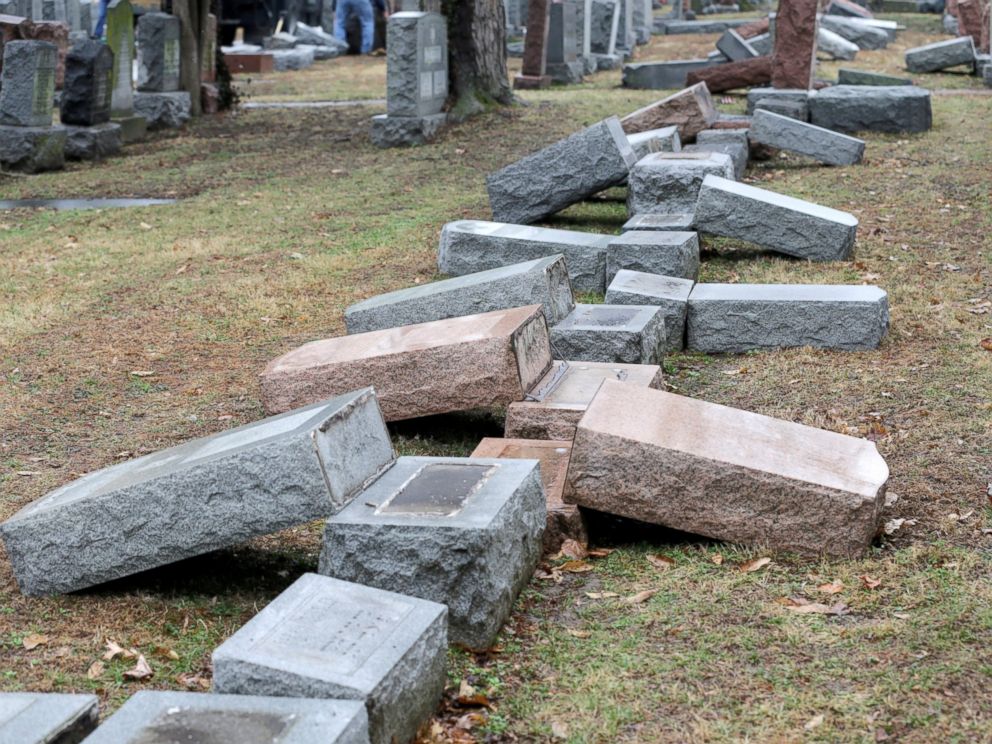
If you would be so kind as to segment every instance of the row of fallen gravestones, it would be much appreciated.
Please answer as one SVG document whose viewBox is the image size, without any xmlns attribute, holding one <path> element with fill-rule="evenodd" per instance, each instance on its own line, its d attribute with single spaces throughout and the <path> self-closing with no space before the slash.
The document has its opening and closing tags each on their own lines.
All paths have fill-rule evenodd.
<svg viewBox="0 0 992 744">
<path fill-rule="evenodd" d="M 53 125 L 53 104 L 59 51 L 55 45 L 47 41 L 15 40 L 3 44 L 3 67 L 0 73 L 0 163 L 4 168 L 32 173 L 63 168 L 66 159 L 97 160 L 118 153 L 122 145 L 141 140 L 147 129 L 178 128 L 190 119 L 190 94 L 180 90 L 179 19 L 166 13 L 145 13 L 138 22 L 138 76 L 136 93 L 132 76 L 135 42 L 132 6 L 125 0 L 115 0 L 108 9 L 106 43 L 86 37 L 75 39 L 64 59 L 64 80 L 59 99 L 60 125 Z"/>
</svg>

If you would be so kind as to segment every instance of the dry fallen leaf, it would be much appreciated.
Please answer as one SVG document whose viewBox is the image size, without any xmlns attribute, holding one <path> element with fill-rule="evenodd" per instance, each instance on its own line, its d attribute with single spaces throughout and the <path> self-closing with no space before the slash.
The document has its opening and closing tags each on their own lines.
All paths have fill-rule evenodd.
<svg viewBox="0 0 992 744">
<path fill-rule="evenodd" d="M 711 562 L 718 566 L 722 565 L 724 559 L 721 553 L 716 553 L 711 558 Z"/>
<path fill-rule="evenodd" d="M 179 660 L 179 654 L 173 650 L 166 647 L 157 646 L 154 651 L 156 655 L 162 658 L 166 658 L 172 660 Z"/>
<path fill-rule="evenodd" d="M 126 650 L 111 639 L 107 639 L 105 643 L 107 650 L 102 657 L 104 661 L 108 661 L 113 660 L 116 656 L 120 655 L 126 658 L 133 658 L 136 656 L 136 652 L 132 650 Z"/>
<path fill-rule="evenodd" d="M 190 689 L 196 689 L 209 690 L 211 685 L 210 680 L 194 675 L 187 673 L 182 673 L 176 677 L 176 681 L 180 684 Z"/>
<path fill-rule="evenodd" d="M 614 549 L 608 548 L 597 548 L 593 549 L 589 549 L 587 552 L 589 557 L 596 558 L 602 558 L 607 556 L 614 552 Z"/>
<path fill-rule="evenodd" d="M 153 229 L 152 225 L 149 224 L 144 222 L 140 222 L 142 223 L 139 223 L 139 227 L 144 230 L 149 230 Z"/>
<path fill-rule="evenodd" d="M 103 662 L 99 660 L 95 660 L 89 667 L 86 674 L 87 678 L 91 680 L 95 680 L 101 676 L 105 670 L 105 666 Z"/>
<path fill-rule="evenodd" d="M 589 555 L 586 547 L 579 542 L 573 539 L 568 539 L 563 542 L 559 551 L 554 557 L 557 558 L 567 558 L 575 560 L 580 560 L 585 558 Z"/>
<path fill-rule="evenodd" d="M 656 594 L 658 590 L 653 589 L 651 590 L 645 590 L 624 599 L 624 602 L 631 604 L 639 604 L 646 601 Z"/>
<path fill-rule="evenodd" d="M 582 573 L 592 571 L 594 567 L 590 564 L 584 561 L 578 560 L 570 560 L 558 567 L 558 570 L 571 573 Z"/>
<path fill-rule="evenodd" d="M 767 557 L 758 558 L 740 565 L 739 569 L 743 572 L 755 572 L 760 570 L 771 563 L 771 559 Z"/>
<path fill-rule="evenodd" d="M 551 725 L 552 738 L 564 740 L 568 738 L 569 732 L 567 725 L 559 721 L 553 721 Z"/>
<path fill-rule="evenodd" d="M 815 602 L 810 602 L 801 598 L 786 598 L 783 603 L 787 610 L 800 614 L 844 615 L 849 613 L 849 609 L 844 603 L 837 603 L 831 606 Z"/>
<path fill-rule="evenodd" d="M 811 718 L 804 726 L 805 731 L 811 731 L 819 726 L 824 722 L 825 718 L 824 714 L 819 714 Z"/>
<path fill-rule="evenodd" d="M 587 631 L 572 629 L 568 629 L 567 632 L 570 635 L 577 638 L 584 639 L 591 637 L 591 632 Z"/>
<path fill-rule="evenodd" d="M 456 704 L 463 707 L 480 707 L 493 708 L 492 704 L 486 695 L 478 692 L 467 680 L 463 679 L 459 686 L 459 691 L 455 701 Z"/>
<path fill-rule="evenodd" d="M 614 598 L 619 596 L 619 594 L 614 592 L 586 592 L 585 594 L 588 598 L 593 599 L 597 599 Z"/>
<path fill-rule="evenodd" d="M 33 633 L 26 636 L 22 639 L 22 644 L 25 650 L 31 650 L 41 645 L 47 644 L 49 641 L 49 637 L 45 635 Z"/>
<path fill-rule="evenodd" d="M 648 562 L 658 569 L 665 570 L 672 568 L 676 565 L 675 560 L 666 556 L 660 555 L 652 555 L 650 554 L 646 556 Z"/>
<path fill-rule="evenodd" d="M 123 676 L 130 679 L 141 680 L 152 677 L 154 673 L 143 654 L 139 654 L 135 666 L 131 669 L 124 672 Z"/>
<path fill-rule="evenodd" d="M 877 588 L 882 584 L 881 580 L 873 578 L 866 574 L 859 577 L 865 589 L 869 589 L 869 590 Z"/>
<path fill-rule="evenodd" d="M 980 343 L 981 348 L 987 351 L 992 351 L 992 337 L 983 339 Z"/>
<path fill-rule="evenodd" d="M 840 592 L 845 588 L 842 582 L 838 580 L 836 580 L 830 583 L 826 583 L 818 586 L 816 591 L 826 594 L 835 594 Z"/>
</svg>

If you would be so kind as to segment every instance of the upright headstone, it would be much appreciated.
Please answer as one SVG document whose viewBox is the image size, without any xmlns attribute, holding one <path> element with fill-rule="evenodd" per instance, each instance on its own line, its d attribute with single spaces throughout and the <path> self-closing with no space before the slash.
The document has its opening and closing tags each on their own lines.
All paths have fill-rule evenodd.
<svg viewBox="0 0 992 744">
<path fill-rule="evenodd" d="M 133 21 L 134 15 L 130 0 L 111 0 L 107 8 L 106 31 L 107 42 L 114 55 L 114 65 L 112 73 L 112 98 L 111 108 L 112 118 L 122 125 L 122 138 L 125 143 L 133 142 L 143 137 L 146 129 L 145 119 L 134 114 L 133 67 L 135 44 Z"/>
<path fill-rule="evenodd" d="M 180 23 L 178 17 L 165 13 L 154 12 L 142 14 L 138 22 L 137 29 L 138 51 L 138 76 L 137 87 L 139 91 L 158 92 L 179 91 L 180 83 Z"/>
<path fill-rule="evenodd" d="M 215 81 L 216 77 L 216 63 L 218 23 L 217 16 L 211 13 L 207 17 L 207 22 L 204 32 L 204 51 L 201 61 L 201 81 L 209 83 Z"/>
<path fill-rule="evenodd" d="M 387 114 L 373 117 L 372 142 L 381 147 L 422 144 L 430 140 L 444 123 L 446 115 L 441 112 L 448 95 L 448 60 L 446 20 L 441 14 L 432 12 L 403 12 L 389 16 L 387 31 Z"/>
<path fill-rule="evenodd" d="M 808 89 L 812 87 L 817 43 L 817 20 L 818 4 L 817 0 L 780 0 L 778 11 L 775 17 L 774 47 L 772 57 L 772 87 L 777 88 Z"/>
<path fill-rule="evenodd" d="M 46 127 L 52 125 L 52 115 L 57 55 L 57 48 L 50 43 L 37 41 L 13 41 L 4 45 L 4 60 L 2 84 L 0 88 L 0 125 L 27 127 Z"/>
<path fill-rule="evenodd" d="M 553 81 L 566 84 L 581 82 L 584 65 L 578 58 L 577 50 L 576 27 L 577 23 L 575 3 L 570 0 L 552 3 L 550 10 L 546 71 Z"/>
<path fill-rule="evenodd" d="M 527 32 L 525 38 L 522 72 L 514 78 L 514 88 L 521 89 L 547 88 L 552 82 L 546 71 L 550 8 L 550 0 L 530 0 L 527 21 Z"/>
<path fill-rule="evenodd" d="M 89 39 L 74 45 L 67 56 L 64 88 L 60 100 L 60 117 L 62 124 L 67 126 L 67 137 L 66 156 L 72 159 L 89 160 L 101 159 L 119 151 L 121 144 L 121 126 L 111 122 L 111 80 L 113 65 L 113 55 L 108 46 L 99 41 Z"/>
</svg>

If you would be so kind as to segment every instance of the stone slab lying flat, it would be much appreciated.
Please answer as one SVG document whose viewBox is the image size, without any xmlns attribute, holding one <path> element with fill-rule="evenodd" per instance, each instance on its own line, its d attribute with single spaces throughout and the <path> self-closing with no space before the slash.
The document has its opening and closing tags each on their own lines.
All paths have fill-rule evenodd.
<svg viewBox="0 0 992 744">
<path fill-rule="evenodd" d="M 687 331 L 687 347 L 696 351 L 738 353 L 751 350 L 809 346 L 845 350 L 864 350 L 877 348 L 889 327 L 887 293 L 878 287 L 865 285 L 766 285 L 744 284 L 696 284 L 689 297 Z"/>
<path fill-rule="evenodd" d="M 811 554 L 851 558 L 867 550 L 880 525 L 888 468 L 872 442 L 660 391 L 605 381 L 577 427 L 565 491 L 566 502 L 729 542 Z"/>
<path fill-rule="evenodd" d="M 695 280 L 698 276 L 700 263 L 700 250 L 697 232 L 633 230 L 616 237 L 610 243 L 607 250 L 607 281 L 611 282 L 617 273 L 624 269 Z"/>
<path fill-rule="evenodd" d="M 960 37 L 941 41 L 907 50 L 905 54 L 906 69 L 911 72 L 934 72 L 963 64 L 974 65 L 976 50 L 971 36 Z"/>
<path fill-rule="evenodd" d="M 661 127 L 674 125 L 678 127 L 681 140 L 689 143 L 698 132 L 709 127 L 719 117 L 706 85 L 699 83 L 633 112 L 624 117 L 621 122 L 625 133 L 630 134 Z"/>
<path fill-rule="evenodd" d="M 551 366 L 550 342 L 545 317 L 539 304 L 520 308 L 461 317 L 312 342 L 271 361 L 261 376 L 262 399 L 268 411 L 279 412 L 333 395 L 354 385 L 357 380 L 374 387 L 386 421 L 502 405 L 521 399 Z"/>
<path fill-rule="evenodd" d="M 529 581 L 542 551 L 542 540 L 548 514 L 538 463 L 533 460 L 512 460 L 429 457 L 400 457 L 392 468 L 365 491 L 362 497 L 326 523 L 319 572 L 340 579 L 421 598 L 447 606 L 449 641 L 481 651 L 493 645 L 522 587 Z"/>
<path fill-rule="evenodd" d="M 623 232 L 634 230 L 656 230 L 689 231 L 693 228 L 694 216 L 692 212 L 684 213 L 647 213 L 637 214 L 630 218 L 622 227 Z"/>
<path fill-rule="evenodd" d="M 723 153 L 678 153 L 654 153 L 638 161 L 631 170 L 628 180 L 628 192 L 627 205 L 629 214 L 669 212 L 691 212 L 694 208 L 703 179 L 711 174 L 731 179 L 735 176 L 734 164 L 730 156 Z"/>
<path fill-rule="evenodd" d="M 744 240 L 783 254 L 814 261 L 845 260 L 853 252 L 858 220 L 851 214 L 741 183 L 708 175 L 701 188 L 695 214 L 696 225 L 700 232 Z"/>
<path fill-rule="evenodd" d="M 713 64 L 708 58 L 682 60 L 660 61 L 626 64 L 623 68 L 622 83 L 623 87 L 635 89 L 681 89 L 685 87 L 687 74 L 693 71 L 707 67 Z"/>
<path fill-rule="evenodd" d="M 681 143 L 677 127 L 670 126 L 629 135 L 628 140 L 638 160 L 650 154 L 658 152 L 677 152 L 681 150 Z"/>
<path fill-rule="evenodd" d="M 226 695 L 186 692 L 141 691 L 137 692 L 93 734 L 85 740 L 85 744 L 173 744 L 178 742 L 205 744 L 368 744 L 368 720 L 364 707 L 360 702 L 348 700 L 311 700 L 298 698 Z"/>
<path fill-rule="evenodd" d="M 96 727 L 98 716 L 98 699 L 95 695 L 15 692 L 0 693 L 0 742 L 7 744 L 73 744 L 80 741 Z M 560 484 L 564 484 L 564 473 Z"/>
<path fill-rule="evenodd" d="M 547 516 L 543 540 L 544 552 L 553 553 L 558 551 L 565 540 L 573 540 L 587 545 L 588 535 L 583 515 L 576 505 L 563 504 L 562 496 L 571 448 L 571 440 L 554 440 L 507 438 L 484 438 L 469 457 L 476 458 L 493 458 L 538 460 L 546 501 Z"/>
<path fill-rule="evenodd" d="M 932 124 L 931 97 L 929 91 L 916 86 L 906 85 L 891 86 L 851 85 L 837 85 L 817 91 L 809 96 L 810 122 L 818 126 L 844 132 L 875 131 L 892 133 L 929 131 Z"/>
<path fill-rule="evenodd" d="M 605 300 L 606 304 L 619 305 L 655 305 L 661 308 L 665 316 L 666 334 L 666 351 L 676 351 L 684 348 L 685 325 L 688 309 L 688 300 L 694 284 L 694 280 L 624 269 L 617 272 L 607 290 Z"/>
<path fill-rule="evenodd" d="M 74 591 L 238 543 L 333 514 L 354 497 L 364 484 L 390 464 L 395 456 L 373 391 L 366 388 L 299 410 L 210 436 L 88 474 L 29 505 L 0 525 L 0 531 L 22 592 L 32 595 Z"/>
<path fill-rule="evenodd" d="M 344 314 L 348 333 L 360 333 L 536 304 L 541 304 L 549 324 L 557 323 L 574 309 L 574 300 L 564 258 L 558 255 L 420 285 L 373 297 L 348 307 Z"/>
<path fill-rule="evenodd" d="M 716 49 L 731 61 L 742 61 L 760 56 L 758 52 L 747 40 L 742 37 L 733 29 L 727 29 L 716 42 Z"/>
<path fill-rule="evenodd" d="M 227 695 L 276 695 L 287 698 L 319 698 L 363 701 L 367 711 L 369 740 L 374 744 L 412 741 L 420 725 L 433 713 L 444 687 L 447 645 L 447 609 L 441 604 L 315 574 L 304 574 L 213 652 L 213 691 Z"/>
<path fill-rule="evenodd" d="M 885 74 L 861 70 L 842 68 L 838 71 L 838 85 L 850 85 L 865 86 L 869 85 L 886 86 L 913 85 L 913 80 Z"/>
<path fill-rule="evenodd" d="M 890 40 L 890 34 L 885 30 L 866 23 L 862 20 L 850 19 L 827 14 L 821 17 L 820 22 L 821 27 L 830 31 L 857 45 L 861 49 L 877 50 L 885 48 Z"/>
<path fill-rule="evenodd" d="M 757 109 L 753 117 L 749 135 L 750 139 L 761 144 L 810 157 L 820 162 L 831 165 L 851 165 L 861 162 L 865 147 L 865 141 L 850 136 L 761 109 Z"/>
<path fill-rule="evenodd" d="M 666 333 L 664 315 L 657 306 L 622 306 L 577 304 L 575 310 L 560 323 L 551 330 L 551 339 L 555 353 L 569 360 L 610 363 L 641 364 L 655 364 L 661 362 L 665 345 Z"/>
<path fill-rule="evenodd" d="M 649 364 L 627 364 L 566 361 L 556 361 L 547 375 L 530 393 L 527 400 L 513 403 L 507 409 L 504 433 L 506 437 L 539 440 L 572 440 L 578 422 L 604 379 L 614 379 L 637 385 L 660 388 L 664 385 L 661 366 Z"/>
<path fill-rule="evenodd" d="M 859 48 L 856 44 L 847 40 L 838 34 L 825 28 L 821 27 L 817 29 L 817 51 L 833 59 L 847 60 L 847 61 L 855 59 Z"/>
<path fill-rule="evenodd" d="M 611 117 L 488 175 L 486 182 L 494 221 L 526 224 L 549 216 L 600 191 L 622 182 L 635 161 L 634 153 L 617 118 Z"/>
<path fill-rule="evenodd" d="M 442 230 L 439 243 L 438 268 L 441 273 L 458 276 L 560 254 L 564 256 L 573 288 L 577 291 L 602 292 L 605 285 L 605 261 L 606 245 L 613 236 L 584 232 L 471 220 L 461 220 L 447 223 Z"/>
</svg>

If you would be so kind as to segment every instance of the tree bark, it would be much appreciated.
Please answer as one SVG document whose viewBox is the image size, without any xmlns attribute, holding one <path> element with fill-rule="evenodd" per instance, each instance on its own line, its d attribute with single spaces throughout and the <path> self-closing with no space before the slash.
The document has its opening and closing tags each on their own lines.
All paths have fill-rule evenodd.
<svg viewBox="0 0 992 744">
<path fill-rule="evenodd" d="M 513 95 L 509 83 L 506 59 L 506 21 L 503 0 L 443 0 L 443 12 L 447 18 L 451 88 L 455 100 L 451 112 L 453 118 L 460 119 L 479 112 L 490 105 L 513 103 Z"/>
<path fill-rule="evenodd" d="M 180 88 L 190 94 L 192 116 L 201 115 L 201 56 L 202 24 L 206 24 L 206 17 L 209 12 L 209 0 L 172 0 L 173 14 L 180 20 L 180 55 L 182 61 L 180 71 Z"/>
</svg>

